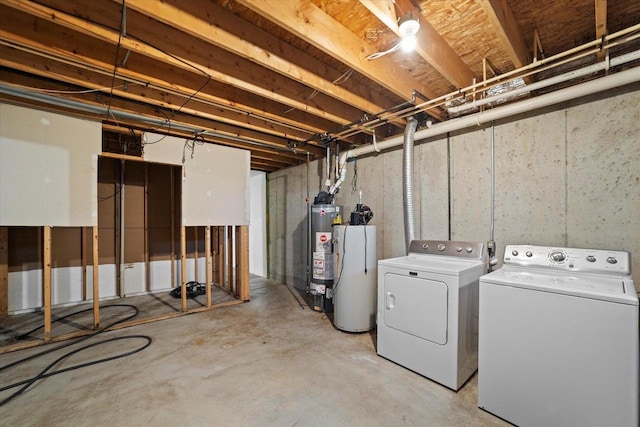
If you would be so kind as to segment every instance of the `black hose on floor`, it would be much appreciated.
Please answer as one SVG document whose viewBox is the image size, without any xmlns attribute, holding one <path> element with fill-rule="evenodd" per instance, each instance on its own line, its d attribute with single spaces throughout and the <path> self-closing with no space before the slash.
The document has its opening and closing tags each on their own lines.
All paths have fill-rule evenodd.
<svg viewBox="0 0 640 427">
<path fill-rule="evenodd" d="M 125 357 L 140 352 L 149 346 L 152 342 L 152 338 L 145 335 L 130 335 L 120 337 L 112 338 L 93 343 L 68 352 L 59 357 L 43 369 L 34 377 L 4 386 L 0 386 L 0 392 L 17 387 L 21 388 L 5 399 L 0 401 L 0 407 L 11 401 L 20 395 L 35 383 L 40 380 L 51 376 Z M 140 347 L 131 351 L 96 360 L 49 372 L 55 365 L 67 358 L 86 349 L 111 342 L 128 339 L 141 339 L 146 340 L 146 343 Z M 132 308 L 135 313 L 110 324 L 96 331 L 92 334 L 73 340 L 16 361 L 0 367 L 0 372 L 33 359 L 79 343 L 89 339 L 104 332 L 115 325 L 128 321 L 138 315 L 139 311 L 137 307 L 127 304 L 115 304 L 111 305 L 103 306 L 99 308 L 122 307 Z M 93 310 L 93 308 L 72 313 L 57 319 L 53 323 L 84 312 Z M 19 336 L 22 338 L 42 328 L 43 325 Z"/>
</svg>

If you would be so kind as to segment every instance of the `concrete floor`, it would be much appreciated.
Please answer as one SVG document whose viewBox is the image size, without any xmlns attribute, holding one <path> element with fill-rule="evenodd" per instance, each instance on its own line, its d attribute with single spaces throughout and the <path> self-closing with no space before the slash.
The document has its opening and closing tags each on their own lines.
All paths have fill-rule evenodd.
<svg viewBox="0 0 640 427">
<path fill-rule="evenodd" d="M 388 426 L 405 425 L 428 426 L 504 426 L 508 424 L 476 407 L 477 377 L 473 377 L 462 390 L 456 393 L 380 357 L 375 352 L 375 333 L 349 334 L 335 330 L 327 317 L 304 306 L 295 290 L 277 282 L 252 278 L 251 302 L 239 305 L 106 333 L 90 340 L 145 333 L 153 338 L 152 346 L 132 356 L 45 379 L 41 381 L 15 400 L 0 408 L 0 424 L 8 426 L 104 426 L 108 425 L 199 426 L 221 425 L 228 426 Z M 143 341 L 117 342 L 83 352 L 60 364 L 59 368 L 128 350 L 140 345 Z M 43 358 L 0 373 L 0 386 L 31 376 L 55 357 L 48 355 Z M 40 347 L 0 356 L 0 366 L 44 349 Z M 0 392 L 0 399 L 6 398 L 9 392 Z"/>
</svg>

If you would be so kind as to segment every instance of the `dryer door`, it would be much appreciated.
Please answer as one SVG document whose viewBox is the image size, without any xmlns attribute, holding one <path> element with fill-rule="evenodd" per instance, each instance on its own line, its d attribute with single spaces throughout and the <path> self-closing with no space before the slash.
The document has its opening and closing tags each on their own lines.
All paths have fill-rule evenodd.
<svg viewBox="0 0 640 427">
<path fill-rule="evenodd" d="M 384 277 L 384 322 L 386 326 L 441 345 L 447 344 L 448 290 L 446 283 L 424 278 L 408 276 L 392 273 L 387 273 Z"/>
</svg>

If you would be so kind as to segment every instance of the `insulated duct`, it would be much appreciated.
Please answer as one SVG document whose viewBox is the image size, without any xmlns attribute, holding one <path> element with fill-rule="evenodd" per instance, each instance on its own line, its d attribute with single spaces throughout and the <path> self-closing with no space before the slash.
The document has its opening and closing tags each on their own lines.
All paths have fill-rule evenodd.
<svg viewBox="0 0 640 427">
<path fill-rule="evenodd" d="M 407 254 L 411 241 L 415 239 L 414 197 L 413 196 L 413 169 L 414 139 L 418 121 L 412 116 L 410 116 L 404 133 L 403 171 L 403 196 L 404 218 L 404 225 L 406 245 Z"/>
<path fill-rule="evenodd" d="M 640 81 L 640 66 L 613 74 L 533 98 L 495 108 L 474 114 L 436 124 L 431 127 L 416 132 L 414 137 L 419 140 L 433 137 L 475 126 L 481 126 L 486 123 L 567 101 L 605 91 Z M 331 194 L 335 193 L 346 177 L 346 164 L 348 159 L 357 157 L 379 151 L 391 149 L 403 143 L 403 136 L 399 135 L 373 145 L 362 146 L 343 153 L 340 159 L 340 177 L 331 188 Z"/>
</svg>

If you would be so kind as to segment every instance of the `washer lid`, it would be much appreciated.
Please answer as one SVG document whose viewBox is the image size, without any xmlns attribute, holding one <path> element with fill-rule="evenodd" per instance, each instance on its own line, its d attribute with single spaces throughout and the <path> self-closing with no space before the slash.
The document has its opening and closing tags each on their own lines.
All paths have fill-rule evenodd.
<svg viewBox="0 0 640 427">
<path fill-rule="evenodd" d="M 551 271 L 552 274 L 543 273 L 534 269 L 517 269 L 504 267 L 480 278 L 480 283 L 488 283 L 555 293 L 626 304 L 638 305 L 638 298 L 632 280 L 628 278 L 605 277 L 592 275 L 583 275 Z"/>
<path fill-rule="evenodd" d="M 389 259 L 379 260 L 379 265 L 395 267 L 411 270 L 416 270 L 449 275 L 458 275 L 464 273 L 469 270 L 481 268 L 486 272 L 486 263 L 478 260 L 434 255 L 418 255 L 412 254 L 410 255 Z"/>
</svg>

